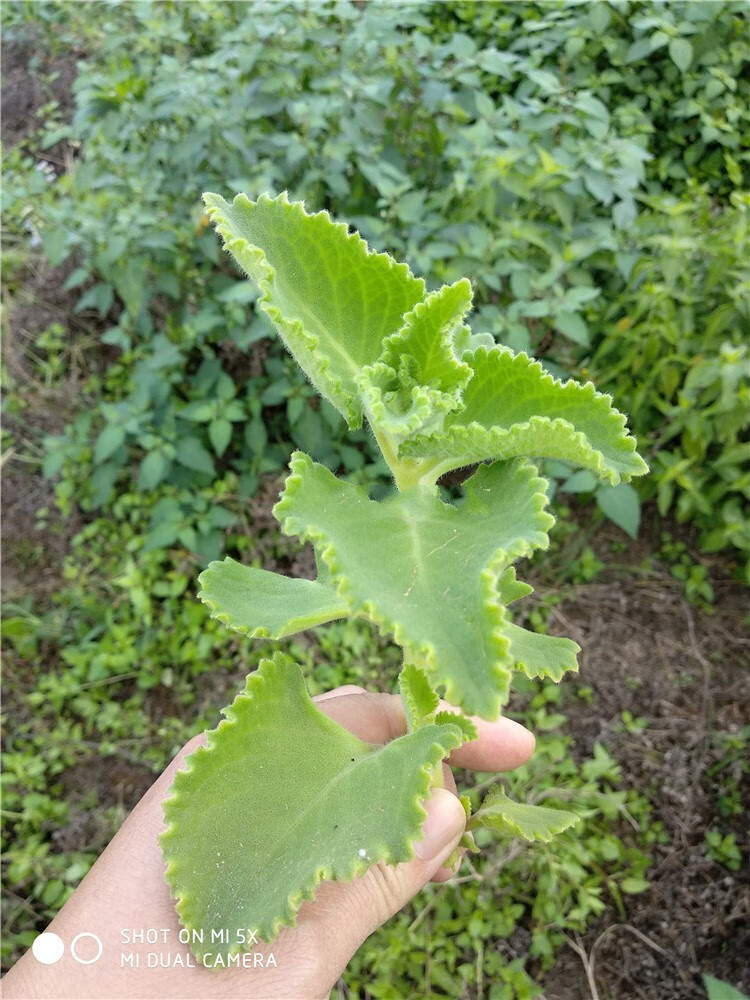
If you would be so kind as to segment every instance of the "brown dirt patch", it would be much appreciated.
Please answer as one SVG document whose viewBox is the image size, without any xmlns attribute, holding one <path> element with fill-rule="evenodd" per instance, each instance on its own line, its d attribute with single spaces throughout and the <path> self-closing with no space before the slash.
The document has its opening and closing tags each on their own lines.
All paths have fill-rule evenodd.
<svg viewBox="0 0 750 1000">
<path fill-rule="evenodd" d="M 61 583 L 63 562 L 70 540 L 81 527 L 82 517 L 77 512 L 64 522 L 56 510 L 53 484 L 40 476 L 44 436 L 60 434 L 84 404 L 83 387 L 94 366 L 101 371 L 107 356 L 97 348 L 97 338 L 84 320 L 71 314 L 76 295 L 60 291 L 68 269 L 48 267 L 41 259 L 29 258 L 16 280 L 20 283 L 13 296 L 4 294 L 6 309 L 3 325 L 3 358 L 7 377 L 2 428 L 7 436 L 3 461 L 2 576 L 5 599 L 19 600 L 32 591 L 37 598 L 47 599 Z M 63 373 L 55 378 L 45 378 L 45 350 L 39 346 L 39 335 L 54 324 L 61 326 Z M 36 513 L 43 507 L 49 512 L 43 528 L 39 525 Z M 52 300 L 47 296 L 50 287 L 57 289 Z"/>
<path fill-rule="evenodd" d="M 613 908 L 541 978 L 547 1000 L 566 1000 L 592 996 L 591 976 L 601 999 L 642 998 L 646 1000 L 689 1000 L 706 997 L 699 975 L 706 972 L 750 993 L 750 841 L 747 828 L 750 811 L 750 778 L 742 750 L 727 758 L 726 737 L 740 737 L 750 707 L 750 604 L 746 587 L 723 576 L 712 581 L 716 594 L 714 614 L 699 610 L 686 602 L 681 585 L 658 563 L 643 577 L 611 569 L 594 582 L 576 587 L 571 597 L 551 611 L 551 631 L 576 638 L 582 648 L 580 676 L 571 684 L 594 689 L 590 705 L 582 698 L 568 697 L 564 710 L 575 739 L 574 755 L 584 760 L 598 741 L 621 763 L 624 781 L 647 797 L 669 836 L 669 844 L 651 847 L 654 863 L 647 875 L 652 887 L 642 894 L 624 897 L 628 918 L 623 925 Z M 742 866 L 735 872 L 709 858 L 705 837 L 707 829 L 733 835 L 742 852 Z M 607 528 L 596 537 L 595 548 L 604 561 L 612 532 Z M 622 723 L 625 710 L 638 722 L 633 732 Z"/>
<path fill-rule="evenodd" d="M 55 830 L 51 836 L 57 852 L 102 851 L 126 817 L 153 783 L 155 777 L 153 769 L 136 760 L 131 761 L 120 751 L 116 757 L 93 756 L 66 769 L 60 776 L 64 797 L 70 806 L 70 816 L 65 826 Z M 96 794 L 96 806 L 87 807 L 85 803 L 93 790 Z M 115 816 L 108 816 L 105 810 L 114 806 Z"/>
<path fill-rule="evenodd" d="M 294 577 L 316 579 L 317 573 L 314 552 L 311 545 L 301 545 L 297 539 L 281 535 L 278 522 L 272 514 L 272 509 L 278 500 L 286 478 L 286 471 L 282 474 L 262 477 L 257 492 L 248 502 L 248 516 L 244 526 L 245 533 L 252 539 L 253 557 L 259 559 L 263 568 Z"/>
<path fill-rule="evenodd" d="M 72 267 L 53 269 L 30 253 L 17 273 L 11 273 L 12 296 L 4 285 L 3 356 L 6 373 L 5 396 L 15 396 L 11 406 L 4 407 L 3 427 L 10 439 L 3 456 L 2 580 L 5 599 L 22 600 L 31 591 L 45 602 L 62 581 L 62 565 L 69 541 L 81 526 L 76 516 L 64 523 L 55 513 L 53 487 L 38 474 L 43 435 L 60 433 L 80 405 L 80 386 L 87 373 L 84 358 L 87 336 L 86 319 L 72 315 L 72 306 L 79 293 L 65 293 L 61 288 Z M 57 174 L 70 169 L 76 151 L 65 141 L 43 150 L 38 148 L 41 123 L 36 112 L 46 104 L 56 102 L 55 119 L 68 121 L 73 111 L 73 85 L 76 75 L 76 50 L 59 57 L 40 39 L 36 27 L 28 24 L 6 33 L 2 41 L 2 142 L 7 149 L 23 143 L 26 151 L 51 163 Z M 33 360 L 39 353 L 36 342 L 40 333 L 55 323 L 61 323 L 70 345 L 66 378 L 47 386 Z M 45 527 L 41 531 L 35 513 L 46 506 L 50 515 Z"/>
<path fill-rule="evenodd" d="M 77 75 L 76 58 L 81 54 L 74 51 L 58 57 L 49 51 L 49 47 L 41 43 L 33 26 L 17 29 L 13 38 L 3 39 L 1 53 L 2 77 L 1 132 L 3 145 L 8 149 L 23 142 L 32 147 L 41 124 L 37 114 L 38 109 L 52 102 L 56 103 L 56 118 L 69 121 L 73 107 L 73 84 Z M 55 166 L 65 169 L 74 152 L 67 142 L 57 144 L 39 153 Z"/>
</svg>

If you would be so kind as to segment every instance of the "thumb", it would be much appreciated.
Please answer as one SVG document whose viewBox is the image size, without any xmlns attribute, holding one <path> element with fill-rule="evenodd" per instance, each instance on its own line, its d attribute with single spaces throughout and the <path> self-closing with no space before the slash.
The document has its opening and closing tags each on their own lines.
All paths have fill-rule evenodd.
<svg viewBox="0 0 750 1000">
<path fill-rule="evenodd" d="M 341 975 L 351 957 L 366 938 L 410 901 L 430 880 L 457 846 L 464 831 L 466 817 L 463 807 L 457 797 L 443 788 L 435 788 L 424 806 L 427 812 L 422 828 L 422 839 L 414 845 L 415 859 L 395 866 L 383 863 L 372 866 L 365 874 L 349 883 L 329 882 L 320 885 L 313 903 L 305 905 L 299 915 L 298 926 L 305 925 L 305 929 L 319 944 L 326 968 L 322 971 L 329 976 L 331 988 Z"/>
</svg>

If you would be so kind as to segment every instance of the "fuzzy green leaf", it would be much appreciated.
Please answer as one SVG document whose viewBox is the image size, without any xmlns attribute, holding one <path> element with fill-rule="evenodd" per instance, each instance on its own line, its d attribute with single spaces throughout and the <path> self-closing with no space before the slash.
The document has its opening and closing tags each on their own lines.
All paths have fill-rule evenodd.
<svg viewBox="0 0 750 1000">
<path fill-rule="evenodd" d="M 335 590 L 318 581 L 288 578 L 282 575 L 243 565 L 230 557 L 222 561 L 212 562 L 199 577 L 201 588 L 198 595 L 211 609 L 211 616 L 221 621 L 231 629 L 255 638 L 266 637 L 277 639 L 346 616 L 350 613 L 348 604 L 339 597 Z"/>
<path fill-rule="evenodd" d="M 350 880 L 378 861 L 394 864 L 410 859 L 426 812 L 419 803 L 428 795 L 431 771 L 461 742 L 461 732 L 455 725 L 429 725 L 380 747 L 364 743 L 319 711 L 307 694 L 299 667 L 279 652 L 248 677 L 246 688 L 225 711 L 226 719 L 187 760 L 187 768 L 179 771 L 164 807 L 167 828 L 161 837 L 168 881 L 183 925 L 191 932 L 203 930 L 206 942 L 192 945 L 199 958 L 212 949 L 211 930 L 227 929 L 234 943 L 238 929 L 257 929 L 262 940 L 271 940 L 282 926 L 293 924 L 302 900 L 313 898 L 316 886 L 324 879 Z M 235 943 L 226 952 L 235 954 L 241 948 Z"/>
<path fill-rule="evenodd" d="M 515 669 L 522 671 L 530 678 L 543 677 L 559 682 L 566 671 L 578 671 L 577 654 L 581 648 L 571 639 L 550 636 L 536 633 L 509 623 L 505 627 L 505 633 L 510 641 L 510 655 L 514 663 Z"/>
<path fill-rule="evenodd" d="M 460 714 L 447 711 L 438 711 L 440 699 L 430 684 L 425 671 L 411 664 L 406 664 L 399 676 L 399 687 L 404 705 L 409 731 L 431 723 L 456 725 L 463 733 L 463 743 L 477 739 L 477 729 L 472 720 Z"/>
<path fill-rule="evenodd" d="M 405 264 L 396 263 L 389 255 L 372 252 L 359 234 L 349 232 L 346 224 L 333 222 L 327 212 L 307 215 L 301 202 L 290 203 L 285 193 L 274 200 L 263 194 L 255 203 L 240 193 L 231 204 L 216 194 L 204 194 L 207 211 L 230 253 L 260 289 L 259 304 L 276 327 L 279 335 L 317 389 L 345 416 L 352 428 L 361 425 L 362 409 L 355 380 L 363 368 L 379 359 L 384 339 L 400 329 L 404 317 L 425 295 L 424 281 L 413 276 Z"/>
<path fill-rule="evenodd" d="M 385 340 L 383 352 L 378 362 L 365 369 L 357 380 L 370 424 L 389 435 L 397 442 L 412 433 L 438 430 L 442 424 L 441 415 L 460 406 L 460 391 L 472 374 L 472 368 L 459 360 L 455 347 L 456 339 L 464 339 L 468 328 L 462 322 L 472 303 L 471 283 L 465 278 L 450 286 L 444 286 L 429 295 L 408 313 L 400 330 Z"/>
<path fill-rule="evenodd" d="M 319 560 L 329 566 L 331 583 L 355 614 L 364 615 L 392 633 L 405 652 L 405 659 L 424 667 L 431 683 L 445 685 L 446 698 L 469 713 L 495 719 L 507 694 L 513 664 L 504 610 L 498 601 L 497 582 L 513 560 L 549 543 L 546 532 L 553 522 L 546 509 L 545 481 L 539 478 L 534 467 L 518 460 L 481 467 L 465 484 L 465 499 L 460 508 L 440 501 L 436 488 L 416 488 L 375 503 L 362 488 L 342 481 L 304 454 L 295 452 L 285 490 L 274 511 L 285 532 L 313 542 Z"/>
<path fill-rule="evenodd" d="M 460 856 L 460 850 L 463 849 L 472 853 L 479 853 L 479 849 L 476 844 L 472 833 L 467 828 L 463 835 L 457 849 L 451 857 L 444 863 L 446 867 L 450 867 L 457 862 Z M 464 809 L 467 822 L 471 816 L 471 800 L 469 795 L 462 795 L 458 797 Z"/>
<path fill-rule="evenodd" d="M 488 793 L 479 810 L 470 817 L 467 824 L 467 829 L 474 829 L 480 826 L 488 827 L 499 832 L 521 837 L 529 841 L 536 840 L 548 842 L 557 834 L 578 823 L 580 819 L 576 814 L 568 811 L 519 803 L 510 799 L 498 785 Z"/>
<path fill-rule="evenodd" d="M 399 686 L 406 713 L 408 729 L 410 731 L 424 724 L 426 720 L 432 721 L 439 705 L 439 697 L 430 684 L 424 671 L 412 664 L 406 664 L 399 676 Z"/>
<path fill-rule="evenodd" d="M 500 577 L 498 581 L 498 590 L 501 603 L 508 605 L 532 593 L 534 588 L 524 582 L 517 580 L 515 568 L 510 566 Z"/>
<path fill-rule="evenodd" d="M 503 459 L 524 455 L 560 459 L 588 468 L 613 485 L 645 473 L 647 467 L 636 451 L 636 441 L 627 434 L 625 417 L 613 408 L 611 398 L 596 391 L 591 383 L 581 385 L 572 380 L 563 382 L 544 372 L 542 366 L 524 354 L 516 354 L 504 348 L 479 349 L 462 357 L 475 371 L 463 394 L 461 411 L 445 415 L 442 432 L 428 435 L 417 435 L 404 442 L 399 453 L 405 456 L 441 459 L 440 472 L 481 461 Z"/>
<path fill-rule="evenodd" d="M 457 338 L 463 339 L 468 328 L 462 321 L 472 307 L 472 292 L 470 280 L 464 278 L 449 286 L 443 286 L 420 302 L 405 316 L 403 325 L 399 331 L 386 339 L 380 360 L 395 370 L 406 384 L 411 378 L 418 384 L 435 387 L 450 392 L 465 385 L 472 374 L 471 368 L 458 360 L 454 346 Z"/>
<path fill-rule="evenodd" d="M 440 390 L 416 384 L 411 380 L 405 387 L 392 368 L 381 361 L 367 367 L 359 377 L 357 383 L 364 410 L 371 425 L 379 432 L 385 432 L 396 444 L 412 434 L 441 428 L 441 416 L 458 405 L 455 396 Z"/>
<path fill-rule="evenodd" d="M 727 982 L 716 978 L 707 974 L 703 974 L 702 977 L 707 994 L 708 1000 L 750 1000 L 746 994 Z"/>
<path fill-rule="evenodd" d="M 449 724 L 455 725 L 461 730 L 462 736 L 462 742 L 470 742 L 478 739 L 478 734 L 476 726 L 472 720 L 466 716 L 445 710 L 437 712 L 434 717 L 433 721 L 438 725 Z"/>
</svg>

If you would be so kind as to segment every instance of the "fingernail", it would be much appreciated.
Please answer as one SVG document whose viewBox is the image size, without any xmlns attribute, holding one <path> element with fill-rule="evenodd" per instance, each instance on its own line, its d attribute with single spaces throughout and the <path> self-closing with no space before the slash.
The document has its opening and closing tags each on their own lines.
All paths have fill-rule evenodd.
<svg viewBox="0 0 750 1000">
<path fill-rule="evenodd" d="M 455 795 L 443 788 L 435 788 L 425 804 L 427 815 L 422 827 L 422 840 L 415 844 L 415 852 L 418 858 L 424 861 L 433 860 L 453 845 L 462 834 L 465 826 L 465 813 L 461 804 Z"/>
</svg>

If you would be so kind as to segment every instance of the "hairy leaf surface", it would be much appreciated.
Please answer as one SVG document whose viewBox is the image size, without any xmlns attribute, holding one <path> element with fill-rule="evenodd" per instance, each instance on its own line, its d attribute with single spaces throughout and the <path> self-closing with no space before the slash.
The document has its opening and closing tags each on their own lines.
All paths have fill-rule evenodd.
<svg viewBox="0 0 750 1000">
<path fill-rule="evenodd" d="M 497 786 L 488 793 L 479 810 L 469 818 L 467 825 L 471 830 L 479 826 L 489 827 L 499 832 L 521 837 L 529 841 L 534 840 L 548 842 L 557 834 L 580 822 L 580 817 L 569 811 L 519 803 L 509 798 L 498 785 Z"/>
<path fill-rule="evenodd" d="M 505 633 L 510 642 L 510 654 L 516 669 L 522 671 L 530 678 L 543 677 L 559 682 L 566 671 L 578 671 L 577 654 L 581 649 L 573 640 L 536 633 L 508 622 L 505 627 Z"/>
<path fill-rule="evenodd" d="M 405 316 L 403 325 L 399 331 L 386 339 L 379 361 L 364 370 L 357 381 L 370 423 L 380 431 L 384 431 L 397 441 L 414 432 L 440 429 L 441 415 L 461 406 L 460 391 L 472 374 L 472 369 L 458 358 L 455 348 L 456 338 L 465 336 L 464 317 L 472 305 L 471 284 L 466 278 L 450 286 L 443 286 L 420 302 Z"/>
<path fill-rule="evenodd" d="M 541 365 L 527 356 L 496 347 L 490 350 L 481 348 L 462 357 L 475 371 L 462 395 L 462 410 L 445 415 L 442 431 L 434 434 L 414 436 L 402 444 L 401 453 L 406 456 L 441 459 L 440 472 L 479 461 L 505 459 L 520 455 L 555 458 L 583 466 L 613 484 L 644 474 L 648 469 L 636 451 L 636 441 L 626 433 L 626 418 L 614 408 L 610 397 L 597 392 L 591 383 L 562 382 L 545 373 Z"/>
<path fill-rule="evenodd" d="M 422 725 L 427 721 L 432 721 L 439 707 L 439 697 L 430 684 L 424 671 L 412 664 L 406 664 L 399 675 L 399 687 L 404 705 L 409 731 Z"/>
<path fill-rule="evenodd" d="M 248 677 L 245 689 L 225 711 L 226 719 L 188 759 L 186 769 L 178 771 L 164 811 L 168 826 L 161 838 L 169 882 L 183 925 L 191 932 L 203 929 L 206 942 L 192 945 L 198 957 L 218 947 L 211 943 L 211 930 L 228 929 L 234 943 L 237 929 L 257 929 L 262 939 L 271 940 L 282 926 L 292 924 L 303 900 L 313 898 L 316 886 L 324 879 L 350 880 L 377 862 L 397 863 L 411 859 L 425 813 L 420 803 L 428 794 L 432 769 L 463 741 L 460 728 L 452 724 L 428 725 L 380 747 L 364 743 L 318 710 L 307 694 L 299 666 L 279 652 Z"/>
<path fill-rule="evenodd" d="M 462 321 L 472 307 L 472 292 L 470 280 L 464 278 L 451 285 L 446 285 L 429 295 L 404 317 L 403 327 L 385 340 L 381 360 L 392 367 L 406 383 L 410 378 L 419 384 L 435 387 L 450 392 L 463 386 L 471 377 L 472 369 L 458 359 L 455 347 L 456 339 L 464 337 L 468 328 Z"/>
<path fill-rule="evenodd" d="M 211 616 L 221 621 L 231 629 L 254 638 L 269 637 L 276 639 L 346 616 L 350 613 L 349 605 L 340 598 L 334 589 L 317 581 L 290 578 L 276 573 L 246 566 L 229 557 L 224 560 L 212 562 L 199 577 L 201 588 L 198 595 L 211 609 Z"/>
<path fill-rule="evenodd" d="M 400 329 L 404 317 L 425 295 L 424 281 L 413 276 L 406 264 L 396 263 L 389 255 L 372 252 L 358 233 L 350 233 L 345 223 L 334 223 L 326 211 L 309 216 L 300 202 L 289 202 L 285 193 L 274 200 L 263 194 L 255 203 L 240 193 L 231 204 L 216 194 L 204 194 L 207 211 L 232 256 L 260 289 L 260 305 L 275 326 L 280 336 L 319 392 L 338 408 L 353 428 L 361 424 L 362 410 L 355 381 L 363 368 L 379 359 L 384 339 Z"/>
<path fill-rule="evenodd" d="M 445 685 L 446 697 L 468 713 L 494 719 L 507 695 L 513 663 L 504 610 L 498 600 L 497 582 L 512 560 L 548 544 L 547 531 L 553 520 L 545 510 L 545 484 L 534 467 L 519 460 L 482 467 L 465 484 L 465 502 L 459 507 L 441 502 L 434 488 L 418 488 L 374 502 L 361 487 L 341 481 L 302 453 L 295 453 L 284 493 L 274 511 L 285 532 L 313 542 L 320 559 L 328 565 L 339 595 L 358 614 L 363 614 L 392 633 L 405 652 L 405 659 L 424 667 L 432 683 Z"/>
</svg>

